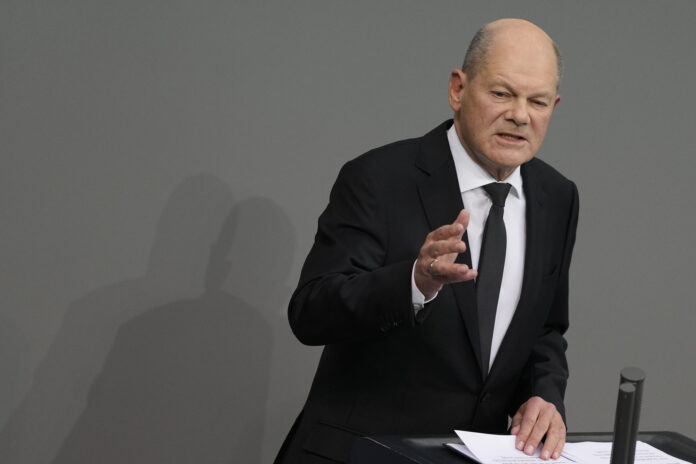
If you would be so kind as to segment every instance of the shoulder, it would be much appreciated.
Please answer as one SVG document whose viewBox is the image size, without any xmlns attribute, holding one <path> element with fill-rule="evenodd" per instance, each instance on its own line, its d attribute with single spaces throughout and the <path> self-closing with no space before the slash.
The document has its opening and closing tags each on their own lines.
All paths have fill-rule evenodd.
<svg viewBox="0 0 696 464">
<path fill-rule="evenodd" d="M 547 206 L 549 213 L 560 218 L 577 219 L 579 207 L 579 199 L 578 190 L 576 184 L 544 161 L 535 158 L 523 166 L 523 182 L 529 182 L 530 192 L 532 192 L 537 199 Z M 524 191 L 528 191 L 526 186 Z"/>
<path fill-rule="evenodd" d="M 422 136 L 397 141 L 372 149 L 349 161 L 343 166 L 342 171 L 352 172 L 356 171 L 364 173 L 377 173 L 381 176 L 401 176 L 405 175 L 416 166 L 423 165 L 426 159 L 426 165 L 436 166 L 451 158 L 447 137 L 447 130 L 452 123 L 449 119 Z"/>
<path fill-rule="evenodd" d="M 352 172 L 373 173 L 381 175 L 386 175 L 413 165 L 414 161 L 420 152 L 421 138 L 411 138 L 390 143 L 370 150 L 349 161 L 343 166 L 342 171 Z"/>
<path fill-rule="evenodd" d="M 547 193 L 555 193 L 566 192 L 570 193 L 577 190 L 575 183 L 546 162 L 538 158 L 534 158 L 530 161 L 522 166 L 522 172 L 524 177 L 528 180 L 534 182 L 539 182 L 544 189 L 550 191 Z"/>
<path fill-rule="evenodd" d="M 414 161 L 417 156 L 419 143 L 417 139 L 407 139 L 372 149 L 365 153 L 347 162 L 341 167 L 331 192 L 330 201 L 335 201 L 340 197 L 348 198 L 350 202 L 356 205 L 372 201 L 376 204 L 380 204 L 391 199 L 407 185 L 412 185 L 412 181 L 418 174 L 414 168 Z"/>
</svg>

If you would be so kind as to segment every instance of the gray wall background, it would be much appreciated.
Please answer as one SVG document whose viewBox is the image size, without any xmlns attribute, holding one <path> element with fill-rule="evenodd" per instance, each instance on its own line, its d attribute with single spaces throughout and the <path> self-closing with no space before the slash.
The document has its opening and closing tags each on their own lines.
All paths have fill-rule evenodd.
<svg viewBox="0 0 696 464">
<path fill-rule="evenodd" d="M 549 135 L 540 155 L 578 183 L 581 194 L 581 217 L 572 273 L 572 326 L 568 335 L 571 376 L 567 397 L 570 430 L 611 430 L 620 367 L 635 364 L 647 370 L 641 428 L 675 430 L 696 438 L 694 356 L 696 345 L 694 214 L 696 33 L 696 3 L 690 1 L 568 2 L 352 1 L 239 2 L 2 0 L 0 7 L 0 421 L 0 462 L 9 464 L 115 462 L 270 462 L 305 398 L 320 350 L 299 345 L 287 327 L 285 308 L 340 164 L 372 147 L 424 133 L 450 115 L 445 92 L 449 71 L 460 64 L 467 41 L 481 24 L 503 16 L 525 17 L 545 28 L 565 53 L 566 77 Z"/>
</svg>

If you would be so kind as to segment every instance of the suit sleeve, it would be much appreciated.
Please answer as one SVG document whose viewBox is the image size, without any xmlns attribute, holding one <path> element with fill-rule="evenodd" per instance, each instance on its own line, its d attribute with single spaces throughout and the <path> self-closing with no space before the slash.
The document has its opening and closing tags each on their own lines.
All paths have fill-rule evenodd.
<svg viewBox="0 0 696 464">
<path fill-rule="evenodd" d="M 341 170 L 331 192 L 329 204 L 320 217 L 314 244 L 303 266 L 299 284 L 290 301 L 288 314 L 292 331 L 303 344 L 320 345 L 383 336 L 384 332 L 415 324 L 411 299 L 410 277 L 413 261 L 387 263 L 387 250 L 389 239 L 387 208 L 379 193 L 380 184 L 373 169 L 365 169 L 359 158 L 346 164 Z"/>
<path fill-rule="evenodd" d="M 511 414 L 512 416 L 523 402 L 534 396 L 538 396 L 555 405 L 565 421 L 564 397 L 568 375 L 568 367 L 565 353 L 567 345 L 564 335 L 568 327 L 569 268 L 575 241 L 579 206 L 578 188 L 573 184 L 566 231 L 566 238 L 562 258 L 558 283 L 549 314 L 535 344 L 528 362 L 525 368 L 515 404 Z"/>
</svg>

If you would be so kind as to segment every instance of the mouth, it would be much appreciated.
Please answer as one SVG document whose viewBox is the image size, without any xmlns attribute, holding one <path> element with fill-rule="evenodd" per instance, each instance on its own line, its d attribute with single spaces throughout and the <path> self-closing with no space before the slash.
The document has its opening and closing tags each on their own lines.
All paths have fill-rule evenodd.
<svg viewBox="0 0 696 464">
<path fill-rule="evenodd" d="M 526 138 L 520 135 L 512 133 L 508 133 L 502 132 L 504 133 L 497 133 L 496 135 L 504 140 L 514 142 L 519 142 L 524 141 L 527 139 Z"/>
</svg>

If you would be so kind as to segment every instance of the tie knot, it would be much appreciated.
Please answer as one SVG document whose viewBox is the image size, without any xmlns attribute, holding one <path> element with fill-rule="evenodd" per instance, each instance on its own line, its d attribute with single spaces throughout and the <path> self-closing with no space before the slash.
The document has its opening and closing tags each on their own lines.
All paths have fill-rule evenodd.
<svg viewBox="0 0 696 464">
<path fill-rule="evenodd" d="M 483 187 L 488 194 L 492 201 L 493 205 L 501 207 L 504 207 L 505 205 L 506 198 L 511 188 L 511 184 L 507 183 L 491 183 L 484 186 Z"/>
</svg>

